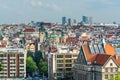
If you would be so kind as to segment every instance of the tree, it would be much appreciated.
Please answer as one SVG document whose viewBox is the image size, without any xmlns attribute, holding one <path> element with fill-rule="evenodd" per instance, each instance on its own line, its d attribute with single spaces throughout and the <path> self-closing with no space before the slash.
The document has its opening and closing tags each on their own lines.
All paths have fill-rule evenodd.
<svg viewBox="0 0 120 80">
<path fill-rule="evenodd" d="M 33 61 L 32 57 L 27 57 L 26 62 L 26 66 L 27 74 L 32 75 L 33 73 L 34 72 L 39 68 L 37 67 L 35 62 Z"/>
<path fill-rule="evenodd" d="M 120 48 L 120 45 L 118 45 L 117 48 Z"/>
<path fill-rule="evenodd" d="M 118 72 L 116 76 L 114 77 L 116 78 L 111 78 L 107 80 L 120 80 L 120 72 Z"/>
<path fill-rule="evenodd" d="M 36 53 L 35 51 L 34 60 L 35 61 L 37 66 L 39 65 L 40 59 L 44 59 L 42 57 L 42 52 L 41 51 L 37 51 Z"/>
<path fill-rule="evenodd" d="M 48 67 L 47 62 L 41 59 L 39 63 L 39 67 L 38 65 L 39 69 L 39 72 L 42 76 L 44 74 L 46 77 L 48 74 Z"/>
<path fill-rule="evenodd" d="M 27 51 L 27 57 L 32 57 L 33 59 L 33 55 L 34 53 L 30 51 Z"/>
<path fill-rule="evenodd" d="M 0 71 L 2 71 L 3 70 L 1 62 L 0 63 Z"/>
</svg>

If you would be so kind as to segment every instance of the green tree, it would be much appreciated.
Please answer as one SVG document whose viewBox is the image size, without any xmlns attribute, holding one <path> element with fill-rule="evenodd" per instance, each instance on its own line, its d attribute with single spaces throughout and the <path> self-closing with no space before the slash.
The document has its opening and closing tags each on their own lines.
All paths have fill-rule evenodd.
<svg viewBox="0 0 120 80">
<path fill-rule="evenodd" d="M 42 57 L 42 52 L 41 51 L 37 51 L 36 53 L 35 51 L 34 60 L 35 61 L 37 66 L 39 65 L 40 59 L 44 59 Z"/>
<path fill-rule="evenodd" d="M 120 45 L 118 45 L 117 48 L 120 48 Z"/>
<path fill-rule="evenodd" d="M 3 70 L 1 62 L 0 63 L 0 71 L 2 71 Z"/>
<path fill-rule="evenodd" d="M 118 72 L 116 76 L 114 77 L 116 78 L 111 78 L 107 80 L 120 80 L 120 72 Z"/>
<path fill-rule="evenodd" d="M 35 72 L 37 69 L 38 71 L 38 67 L 37 67 L 35 62 L 33 61 L 32 57 L 27 57 L 26 62 L 26 66 L 27 74 L 32 75 L 34 71 Z"/>
<path fill-rule="evenodd" d="M 33 55 L 34 53 L 30 51 L 27 51 L 27 57 L 32 57 L 33 59 Z"/>
<path fill-rule="evenodd" d="M 39 73 L 42 75 L 45 74 L 43 75 L 48 76 L 48 67 L 47 62 L 42 59 L 40 59 L 39 66 L 38 65 L 39 69 Z"/>
</svg>

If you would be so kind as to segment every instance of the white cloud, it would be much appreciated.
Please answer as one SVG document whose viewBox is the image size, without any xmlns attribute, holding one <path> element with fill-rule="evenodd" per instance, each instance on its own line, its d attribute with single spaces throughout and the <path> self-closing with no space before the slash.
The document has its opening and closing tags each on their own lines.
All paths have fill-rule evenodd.
<svg viewBox="0 0 120 80">
<path fill-rule="evenodd" d="M 43 3 L 39 0 L 31 0 L 30 4 L 31 4 L 32 7 L 43 6 Z"/>
<path fill-rule="evenodd" d="M 61 11 L 61 9 L 57 4 L 51 3 L 43 2 L 40 0 L 30 0 L 30 3 L 32 7 L 43 7 L 51 9 L 57 11 Z"/>
<path fill-rule="evenodd" d="M 52 4 L 46 3 L 46 7 L 52 9 L 56 11 L 61 11 L 61 9 L 58 5 L 54 4 Z"/>
</svg>

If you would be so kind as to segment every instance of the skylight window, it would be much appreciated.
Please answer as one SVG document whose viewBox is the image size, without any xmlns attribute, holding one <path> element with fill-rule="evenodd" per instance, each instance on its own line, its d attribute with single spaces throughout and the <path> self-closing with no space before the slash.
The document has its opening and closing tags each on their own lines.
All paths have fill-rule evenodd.
<svg viewBox="0 0 120 80">
<path fill-rule="evenodd" d="M 104 48 L 100 43 L 98 46 L 101 54 L 104 54 L 105 53 Z"/>
<path fill-rule="evenodd" d="M 89 45 L 89 47 L 91 54 L 94 54 L 95 52 L 93 45 Z"/>
<path fill-rule="evenodd" d="M 98 54 L 99 53 L 100 53 L 97 45 L 94 45 L 95 52 Z"/>
</svg>

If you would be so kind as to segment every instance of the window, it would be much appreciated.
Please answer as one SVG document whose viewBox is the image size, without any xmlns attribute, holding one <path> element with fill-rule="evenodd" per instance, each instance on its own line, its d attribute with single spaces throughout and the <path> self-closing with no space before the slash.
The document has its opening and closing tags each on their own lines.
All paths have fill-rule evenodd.
<svg viewBox="0 0 120 80">
<path fill-rule="evenodd" d="M 59 68 L 59 69 L 56 70 L 58 71 L 63 71 L 63 68 Z"/>
<path fill-rule="evenodd" d="M 63 55 L 57 55 L 57 58 L 63 58 Z"/>
<path fill-rule="evenodd" d="M 113 74 L 110 74 L 110 78 L 113 78 Z"/>
<path fill-rule="evenodd" d="M 72 76 L 72 73 L 68 72 L 70 73 L 66 73 L 67 76 Z"/>
<path fill-rule="evenodd" d="M 78 57 L 78 55 L 73 55 L 73 57 Z"/>
<path fill-rule="evenodd" d="M 65 55 L 65 58 L 71 58 L 73 56 L 69 55 Z"/>
<path fill-rule="evenodd" d="M 95 52 L 98 54 L 99 53 L 100 53 L 97 45 L 94 45 Z"/>
<path fill-rule="evenodd" d="M 66 64 L 66 67 L 72 67 L 72 64 Z"/>
<path fill-rule="evenodd" d="M 63 67 L 63 64 L 57 64 L 57 67 Z"/>
<path fill-rule="evenodd" d="M 95 51 L 93 47 L 93 45 L 89 45 L 89 48 L 92 55 L 93 53 L 94 55 Z"/>
<path fill-rule="evenodd" d="M 15 57 L 15 54 L 12 54 L 9 56 L 14 57 Z"/>
<path fill-rule="evenodd" d="M 98 45 L 98 47 L 100 51 L 100 53 L 104 54 L 105 53 L 104 49 L 102 45 Z"/>
<path fill-rule="evenodd" d="M 105 77 L 105 79 L 108 79 L 108 74 L 106 74 Z"/>
<path fill-rule="evenodd" d="M 108 72 L 108 68 L 107 69 L 106 67 L 105 72 Z"/>
<path fill-rule="evenodd" d="M 71 71 L 73 69 L 69 68 L 66 68 L 66 71 Z"/>
<path fill-rule="evenodd" d="M 57 60 L 57 63 L 63 63 L 63 60 Z"/>
<path fill-rule="evenodd" d="M 71 63 L 73 61 L 71 60 L 66 60 L 66 63 Z"/>
<path fill-rule="evenodd" d="M 111 64 L 110 62 L 110 66 L 113 66 L 112 62 Z"/>
<path fill-rule="evenodd" d="M 57 73 L 57 76 L 62 76 L 62 73 Z"/>
<path fill-rule="evenodd" d="M 118 72 L 118 68 L 115 68 L 115 71 Z"/>
<path fill-rule="evenodd" d="M 24 54 L 20 54 L 20 57 L 24 57 Z"/>
<path fill-rule="evenodd" d="M 24 63 L 24 60 L 22 59 L 19 60 L 20 63 Z"/>
<path fill-rule="evenodd" d="M 110 71 L 113 72 L 113 68 L 112 67 Z"/>
</svg>

